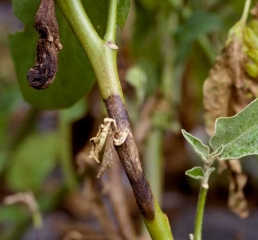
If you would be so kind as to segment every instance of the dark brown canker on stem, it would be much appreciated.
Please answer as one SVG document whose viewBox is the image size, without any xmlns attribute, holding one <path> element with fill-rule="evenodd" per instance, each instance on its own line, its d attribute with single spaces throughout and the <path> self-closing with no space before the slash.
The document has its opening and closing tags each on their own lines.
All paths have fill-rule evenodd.
<svg viewBox="0 0 258 240">
<path fill-rule="evenodd" d="M 155 210 L 153 196 L 151 191 L 150 186 L 143 173 L 138 153 L 138 150 L 133 137 L 132 134 L 129 134 L 125 142 L 120 146 L 115 146 L 121 162 L 131 184 L 135 197 L 136 201 L 141 212 L 144 217 L 149 220 L 153 219 Z M 124 104 L 121 99 L 118 95 L 113 95 L 104 100 L 104 101 L 109 117 L 115 119 L 118 129 L 122 131 L 126 129 L 131 131 L 128 114 Z"/>
<path fill-rule="evenodd" d="M 59 50 L 62 48 L 59 37 L 59 31 L 57 22 L 55 14 L 54 4 L 54 0 L 41 0 L 40 5 L 35 17 L 34 27 L 39 34 L 38 44 L 36 50 L 36 58 L 35 65 L 28 71 L 27 76 L 28 81 L 31 87 L 39 90 L 46 88 L 53 83 L 58 67 L 58 58 L 57 58 Z"/>
</svg>

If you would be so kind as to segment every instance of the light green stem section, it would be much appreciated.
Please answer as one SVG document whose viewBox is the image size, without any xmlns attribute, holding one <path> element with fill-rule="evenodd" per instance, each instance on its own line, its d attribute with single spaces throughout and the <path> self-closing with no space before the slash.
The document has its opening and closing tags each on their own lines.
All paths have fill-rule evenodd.
<svg viewBox="0 0 258 240">
<path fill-rule="evenodd" d="M 85 12 L 80 0 L 56 0 L 61 10 L 77 38 L 83 49 L 87 55 L 90 61 L 96 76 L 102 97 L 103 99 L 107 99 L 111 95 L 118 95 L 124 100 L 122 92 L 118 75 L 116 58 L 117 50 L 112 49 L 106 44 L 107 42 L 101 39 L 98 35 L 91 23 L 86 12 Z M 113 24 L 115 23 L 112 19 L 111 21 L 112 15 L 115 20 L 116 18 L 116 12 L 113 11 L 117 8 L 114 5 L 116 1 L 111 0 L 110 4 L 109 17 L 107 29 L 105 36 L 108 37 L 115 38 L 115 28 L 108 25 Z"/>
<path fill-rule="evenodd" d="M 198 203 L 197 208 L 195 220 L 194 236 L 194 240 L 201 240 L 202 238 L 202 226 L 203 220 L 204 208 L 206 200 L 207 191 L 208 189 L 201 186 L 198 199 Z"/>
<path fill-rule="evenodd" d="M 156 199 L 154 197 L 155 205 L 155 215 L 153 220 L 146 220 L 144 217 L 143 219 L 146 226 L 152 239 L 153 240 L 173 240 L 173 238 L 171 232 L 170 225 L 167 216 L 162 212 Z"/>
<path fill-rule="evenodd" d="M 162 139 L 163 135 L 161 130 L 157 129 L 153 129 L 149 134 L 144 155 L 144 169 L 146 177 L 148 180 L 152 188 L 153 194 L 155 195 L 158 202 L 161 202 L 162 195 L 163 177 L 163 165 L 162 144 Z M 142 229 L 142 235 L 147 238 L 149 234 L 145 226 L 143 224 Z"/>
<path fill-rule="evenodd" d="M 162 146 L 162 142 L 163 134 L 161 130 L 157 129 L 153 129 L 149 134 L 146 148 L 144 156 L 144 166 L 145 174 L 152 188 L 152 190 L 158 202 L 162 201 L 161 200 L 162 193 L 163 177 L 163 163 Z"/>
<path fill-rule="evenodd" d="M 104 37 L 104 40 L 108 42 L 115 42 L 116 37 L 116 33 L 117 11 L 117 4 L 118 0 L 110 0 L 109 3 L 109 8 L 108 17 L 106 33 Z"/>
<path fill-rule="evenodd" d="M 242 16 L 240 22 L 243 22 L 241 23 L 246 24 L 247 19 L 248 17 L 248 13 L 250 8 L 251 2 L 251 0 L 246 0 L 245 3 L 245 4 Z"/>
<path fill-rule="evenodd" d="M 76 36 L 85 51 L 88 55 L 88 57 L 92 59 L 97 57 L 98 54 L 99 56 L 100 47 L 102 43 L 102 40 L 94 28 L 88 16 L 84 10 L 81 0 L 56 0 L 57 3 L 61 10 L 65 16 L 66 19 L 72 28 L 72 30 Z"/>
<path fill-rule="evenodd" d="M 42 218 L 40 211 L 37 209 L 36 211 L 32 213 L 33 223 L 35 228 L 37 229 L 41 229 L 43 225 Z"/>
</svg>

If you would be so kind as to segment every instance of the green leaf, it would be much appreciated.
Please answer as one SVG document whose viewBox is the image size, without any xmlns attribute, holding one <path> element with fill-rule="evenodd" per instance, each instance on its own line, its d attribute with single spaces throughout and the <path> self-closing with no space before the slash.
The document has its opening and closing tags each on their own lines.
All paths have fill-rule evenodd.
<svg viewBox="0 0 258 240">
<path fill-rule="evenodd" d="M 207 161 L 207 157 L 209 156 L 209 147 L 207 145 L 203 144 L 201 140 L 193 136 L 184 130 L 181 130 L 183 135 L 188 142 L 193 148 L 196 153 L 205 161 Z"/>
<path fill-rule="evenodd" d="M 117 16 L 117 22 L 118 26 L 122 29 L 124 26 L 129 13 L 131 0 L 117 0 L 119 1 L 118 5 Z"/>
<path fill-rule="evenodd" d="M 221 155 L 220 154 L 220 159 L 224 160 L 229 159 L 234 159 L 253 154 L 258 154 L 258 100 L 256 99 L 251 103 L 244 109 L 233 117 L 222 117 L 217 119 L 215 125 L 215 132 L 210 141 L 210 146 L 215 150 L 221 146 L 223 147 L 223 151 Z"/>
<path fill-rule="evenodd" d="M 38 35 L 33 26 L 35 14 L 39 5 L 39 0 L 13 0 L 13 9 L 14 13 L 25 25 L 24 31 L 13 34 L 9 38 L 10 51 L 13 59 L 17 77 L 22 94 L 25 100 L 35 106 L 41 108 L 49 109 L 66 108 L 72 105 L 85 95 L 89 91 L 93 84 L 95 77 L 89 61 L 71 30 L 65 19 L 56 5 L 56 10 L 60 33 L 60 38 L 63 48 L 60 52 L 58 57 L 59 65 L 57 74 L 53 84 L 48 88 L 40 91 L 29 87 L 26 76 L 29 68 L 33 66 L 36 54 L 36 47 Z M 103 35 L 105 30 L 107 7 L 106 1 L 103 0 L 92 3 L 92 0 L 84 0 L 83 2 L 88 12 L 93 24 L 100 35 Z"/>
<path fill-rule="evenodd" d="M 204 178 L 204 172 L 202 167 L 194 167 L 191 169 L 186 171 L 185 174 L 190 177 L 194 179 L 201 180 L 205 179 Z"/>
<path fill-rule="evenodd" d="M 31 135 L 24 141 L 20 144 L 19 148 L 15 152 L 12 157 L 12 166 L 7 176 L 8 184 L 12 190 L 17 191 L 24 191 L 29 189 L 35 191 L 37 191 L 41 186 L 46 177 L 54 166 L 57 153 L 57 137 L 56 133 L 46 134 L 35 134 Z"/>
<path fill-rule="evenodd" d="M 179 27 L 177 32 L 176 35 L 178 37 L 178 41 L 179 43 L 184 42 L 189 42 L 195 40 L 203 34 L 205 34 L 209 33 L 213 31 L 220 30 L 223 28 L 223 22 L 221 18 L 214 14 L 210 12 L 202 11 L 195 11 L 192 15 L 184 24 Z"/>
<path fill-rule="evenodd" d="M 193 46 L 192 47 L 193 42 L 198 40 L 201 44 L 206 34 L 207 34 L 223 29 L 224 23 L 221 17 L 217 15 L 210 12 L 197 10 L 193 13 L 190 18 L 187 19 L 183 24 L 179 26 L 175 36 L 178 44 L 177 49 L 177 58 L 178 62 L 182 62 L 188 57 Z M 200 55 L 200 50 L 197 54 Z M 210 54 L 213 52 L 211 51 L 208 53 Z"/>
</svg>

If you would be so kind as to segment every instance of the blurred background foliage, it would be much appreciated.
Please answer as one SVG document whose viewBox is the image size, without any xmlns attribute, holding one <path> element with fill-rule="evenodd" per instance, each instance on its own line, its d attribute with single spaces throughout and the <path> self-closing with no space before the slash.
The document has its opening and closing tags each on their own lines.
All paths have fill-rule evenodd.
<svg viewBox="0 0 258 240">
<path fill-rule="evenodd" d="M 198 190 L 198 183 L 193 182 L 184 175 L 185 170 L 200 163 L 197 157 L 187 146 L 180 132 L 181 127 L 199 137 L 205 142 L 208 138 L 204 130 L 202 85 L 216 57 L 223 47 L 228 31 L 240 18 L 243 8 L 243 1 L 201 0 L 184 1 L 180 0 L 133 0 L 131 6 L 129 17 L 123 31 L 118 30 L 118 65 L 121 82 L 134 132 L 147 177 L 170 220 L 175 239 L 188 239 L 188 234 L 193 230 L 194 213 Z M 116 239 L 127 239 L 123 234 L 126 229 L 120 230 L 115 210 L 112 190 L 112 167 L 106 174 L 103 182 L 95 179 L 98 167 L 85 158 L 89 150 L 88 140 L 95 134 L 106 113 L 95 84 L 88 95 L 68 109 L 47 111 L 33 107 L 23 100 L 18 85 L 8 46 L 8 35 L 24 27 L 12 13 L 12 2 L 6 0 L 0 2 L 0 182 L 0 199 L 2 204 L 6 196 L 19 192 L 32 191 L 38 204 L 43 220 L 43 227 L 39 229 L 33 227 L 31 212 L 25 205 L 0 205 L 0 239 L 6 240 L 25 239 Z M 253 157 L 246 161 L 242 161 L 244 170 L 248 177 L 248 182 L 245 191 L 250 207 L 250 217 L 245 220 L 240 220 L 227 209 L 228 181 L 228 173 L 214 174 L 211 179 L 204 225 L 204 239 L 257 239 L 256 228 L 258 221 L 258 193 L 257 189 L 258 171 L 257 159 Z M 123 194 L 127 197 L 121 207 L 127 208 L 129 218 L 134 220 L 132 224 L 133 231 L 144 239 L 149 239 L 140 226 L 140 217 L 128 182 L 120 166 L 117 181 L 121 182 Z M 103 223 L 102 214 L 106 214 L 108 220 Z M 112 226 L 108 226 L 107 221 L 112 222 Z"/>
</svg>

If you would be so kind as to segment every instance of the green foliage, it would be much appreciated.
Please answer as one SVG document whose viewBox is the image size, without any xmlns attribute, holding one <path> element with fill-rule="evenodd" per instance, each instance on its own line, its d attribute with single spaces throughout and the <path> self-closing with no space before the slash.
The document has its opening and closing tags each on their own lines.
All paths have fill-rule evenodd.
<svg viewBox="0 0 258 240">
<path fill-rule="evenodd" d="M 232 117 L 222 117 L 217 119 L 216 123 L 215 132 L 210 141 L 210 145 L 213 149 L 217 149 L 221 146 L 223 147 L 223 151 L 219 157 L 223 160 L 230 159 L 234 159 L 253 154 L 258 154 L 258 126 L 257 122 L 258 114 L 258 100 L 255 100 L 239 113 Z"/>
<path fill-rule="evenodd" d="M 129 13 L 131 0 L 117 0 L 120 2 L 118 3 L 117 22 L 118 26 L 122 29 L 124 26 Z"/>
<path fill-rule="evenodd" d="M 33 23 L 35 14 L 39 5 L 39 0 L 32 1 L 28 0 L 14 0 L 13 3 L 14 13 L 25 25 L 24 31 L 16 33 L 10 36 L 9 40 L 10 48 L 15 67 L 16 72 L 21 91 L 25 100 L 34 105 L 40 108 L 51 109 L 64 108 L 69 107 L 85 95 L 90 89 L 94 81 L 94 74 L 92 69 L 88 60 L 62 14 L 56 6 L 57 17 L 59 25 L 60 37 L 63 48 L 60 52 L 59 57 L 59 68 L 54 83 L 47 89 L 39 91 L 28 86 L 28 83 L 26 78 L 29 68 L 33 66 L 36 53 L 36 44 L 38 36 L 36 32 L 33 28 Z M 95 28 L 102 37 L 105 31 L 107 11 L 107 5 L 105 0 L 100 1 L 84 0 L 83 3 Z"/>
<path fill-rule="evenodd" d="M 196 153 L 206 162 L 210 152 L 209 147 L 207 145 L 203 144 L 201 140 L 195 137 L 188 133 L 184 130 L 182 130 L 182 133 L 185 138 L 188 142 L 193 148 Z"/>
<path fill-rule="evenodd" d="M 29 189 L 36 191 L 40 188 L 43 182 L 47 175 L 52 169 L 55 163 L 55 159 L 57 154 L 57 139 L 55 133 L 47 134 L 35 134 L 31 135 L 24 141 L 19 146 L 17 150 L 12 157 L 13 164 L 8 175 L 8 183 L 12 190 L 17 191 L 25 191 Z"/>
<path fill-rule="evenodd" d="M 215 133 L 211 138 L 209 142 L 210 146 L 214 149 L 213 153 L 209 154 L 208 146 L 204 145 L 198 138 L 194 137 L 190 134 L 183 130 L 182 131 L 183 135 L 186 139 L 192 146 L 195 151 L 202 159 L 207 159 L 208 163 L 213 158 L 218 156 L 222 160 L 235 159 L 254 154 L 258 154 L 258 126 L 257 122 L 258 114 L 258 98 L 251 103 L 244 109 L 233 117 L 222 117 L 217 119 L 215 125 Z"/>
<path fill-rule="evenodd" d="M 201 180 L 205 179 L 204 178 L 204 172 L 202 167 L 194 167 L 191 169 L 186 171 L 185 174 L 190 177 L 194 179 Z"/>
<path fill-rule="evenodd" d="M 222 28 L 223 26 L 223 22 L 221 18 L 215 14 L 205 11 L 198 10 L 200 11 L 195 11 L 192 15 L 185 23 L 180 26 L 176 34 L 177 34 L 178 40 L 180 42 L 190 42 L 197 39 L 199 37 L 204 34 L 210 33 L 217 30 Z"/>
<path fill-rule="evenodd" d="M 177 58 L 179 62 L 184 61 L 187 56 L 192 48 L 194 42 L 199 41 L 204 36 L 211 33 L 223 28 L 224 23 L 222 19 L 217 15 L 213 13 L 202 10 L 196 10 L 198 11 L 193 12 L 191 16 L 182 24 L 179 27 L 176 32 L 175 37 L 178 43 Z M 208 48 L 208 54 L 211 54 L 212 50 Z M 200 51 L 198 51 L 198 54 L 200 54 Z"/>
</svg>

